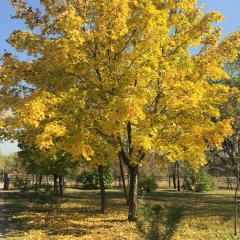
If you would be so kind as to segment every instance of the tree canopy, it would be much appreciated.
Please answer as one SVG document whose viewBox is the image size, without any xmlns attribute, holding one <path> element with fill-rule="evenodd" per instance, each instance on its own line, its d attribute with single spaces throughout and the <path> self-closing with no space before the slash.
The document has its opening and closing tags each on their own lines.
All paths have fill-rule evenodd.
<svg viewBox="0 0 240 240">
<path fill-rule="evenodd" d="M 29 137 L 29 141 L 35 142 L 39 147 L 54 153 L 57 148 L 64 149 L 78 158 L 80 154 L 89 159 L 100 149 L 109 156 L 118 152 L 127 134 L 127 123 L 132 122 L 132 133 L 131 147 L 133 156 L 138 155 L 140 151 L 148 152 L 153 150 L 166 153 L 171 159 L 187 159 L 193 164 L 203 163 L 203 150 L 210 143 L 220 144 L 224 136 L 232 132 L 228 120 L 213 122 L 210 117 L 220 118 L 218 107 L 228 98 L 228 88 L 222 85 L 210 84 L 209 80 L 218 80 L 227 76 L 223 69 L 223 61 L 233 61 L 237 57 L 238 33 L 229 36 L 220 42 L 221 30 L 214 27 L 213 23 L 222 20 L 223 16 L 216 12 L 204 14 L 196 5 L 196 1 L 183 0 L 155 1 L 80 1 L 74 0 L 56 1 L 42 0 L 43 12 L 30 6 L 23 0 L 10 0 L 16 10 L 16 18 L 25 19 L 28 30 L 15 30 L 7 41 L 18 51 L 27 51 L 28 55 L 36 57 L 31 61 L 23 61 L 8 53 L 2 55 L 1 78 L 1 93 L 5 99 L 1 106 L 3 111 L 11 110 L 13 114 L 6 119 L 5 131 L 14 136 L 20 131 L 33 132 Z M 199 48 L 199 54 L 192 55 L 189 50 L 191 46 Z"/>
</svg>

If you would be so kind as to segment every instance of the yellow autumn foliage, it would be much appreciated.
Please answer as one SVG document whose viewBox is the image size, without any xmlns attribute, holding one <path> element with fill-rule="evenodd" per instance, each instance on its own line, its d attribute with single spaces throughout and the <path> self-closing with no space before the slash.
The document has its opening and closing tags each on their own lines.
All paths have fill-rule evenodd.
<svg viewBox="0 0 240 240">
<path fill-rule="evenodd" d="M 197 5 L 197 0 L 146 0 L 101 0 L 97 1 L 70 0 L 54 1 L 42 0 L 41 4 L 45 7 L 45 12 L 33 11 L 23 0 L 11 1 L 16 10 L 16 17 L 25 20 L 29 30 L 13 32 L 7 41 L 18 51 L 25 51 L 36 59 L 29 61 L 23 61 L 6 54 L 2 57 L 3 64 L 0 68 L 1 84 L 3 86 L 0 90 L 5 99 L 1 111 L 11 109 L 13 116 L 8 117 L 7 123 L 12 126 L 8 131 L 15 136 L 22 131 L 30 135 L 29 140 L 43 149 L 47 149 L 52 153 L 59 148 L 71 153 L 76 158 L 83 156 L 94 164 L 102 163 L 106 160 L 113 160 L 121 147 L 126 147 L 127 123 L 132 123 L 132 162 L 139 163 L 139 152 L 151 153 L 153 151 L 165 152 L 171 161 L 187 159 L 194 167 L 204 163 L 204 151 L 210 143 L 220 145 L 224 137 L 232 133 L 231 120 L 220 120 L 219 106 L 228 100 L 231 93 L 227 87 L 213 82 L 229 77 L 223 69 L 224 62 L 232 61 L 237 58 L 240 33 L 236 32 L 221 41 L 222 33 L 220 28 L 215 28 L 213 23 L 225 19 L 219 12 L 212 12 L 205 14 Z M 191 54 L 190 47 L 199 48 L 198 54 Z M 215 118 L 219 120 L 215 123 L 210 119 Z"/>
</svg>

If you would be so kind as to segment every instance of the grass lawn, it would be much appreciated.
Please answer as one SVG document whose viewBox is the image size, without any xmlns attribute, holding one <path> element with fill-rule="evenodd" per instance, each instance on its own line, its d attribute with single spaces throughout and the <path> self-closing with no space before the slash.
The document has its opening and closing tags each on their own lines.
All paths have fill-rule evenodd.
<svg viewBox="0 0 240 240">
<path fill-rule="evenodd" d="M 216 239 L 226 240 L 233 239 L 234 225 L 233 219 L 234 203 L 234 190 L 220 190 L 212 192 L 195 194 L 194 206 L 192 212 L 193 194 L 189 192 L 178 192 L 174 190 L 159 189 L 158 191 L 140 196 L 140 215 L 138 224 L 127 222 L 127 213 L 128 209 L 124 197 L 123 191 L 118 189 L 107 190 L 107 214 L 104 215 L 100 214 L 100 194 L 98 190 L 83 190 L 67 188 L 64 197 L 55 197 L 46 193 L 38 195 L 37 197 L 32 194 L 22 195 L 15 191 L 9 191 L 5 197 L 7 207 L 12 212 L 13 218 L 12 218 L 17 230 L 17 234 L 13 239 L 45 239 L 53 240 L 66 239 L 103 239 L 116 240 L 127 239 L 131 240 L 144 239 L 168 239 L 179 240 L 192 239 L 196 240 L 207 239 L 211 240 Z M 149 215 L 143 213 L 153 203 L 160 203 L 165 209 L 160 211 L 158 223 L 159 230 L 156 234 L 156 225 L 151 229 L 153 220 L 156 215 Z"/>
</svg>

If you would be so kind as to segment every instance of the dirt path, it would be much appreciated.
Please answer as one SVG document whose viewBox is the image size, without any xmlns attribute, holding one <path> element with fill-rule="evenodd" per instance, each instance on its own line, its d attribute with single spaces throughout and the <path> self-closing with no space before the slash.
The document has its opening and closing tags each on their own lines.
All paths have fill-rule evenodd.
<svg viewBox="0 0 240 240">
<path fill-rule="evenodd" d="M 11 221 L 11 217 L 8 210 L 4 207 L 4 197 L 5 191 L 1 190 L 3 189 L 3 185 L 4 184 L 0 183 L 0 240 L 8 239 L 8 237 L 13 236 L 14 236 L 14 232 L 13 225 L 9 222 Z"/>
</svg>

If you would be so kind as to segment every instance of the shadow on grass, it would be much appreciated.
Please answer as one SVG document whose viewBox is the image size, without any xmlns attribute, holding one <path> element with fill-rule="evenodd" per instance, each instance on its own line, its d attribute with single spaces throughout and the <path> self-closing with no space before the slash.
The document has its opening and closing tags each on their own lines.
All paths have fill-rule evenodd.
<svg viewBox="0 0 240 240">
<path fill-rule="evenodd" d="M 194 214 L 198 217 L 202 217 L 219 216 L 225 218 L 229 218 L 232 216 L 234 207 L 234 192 L 229 190 L 230 191 L 224 191 L 219 193 L 217 192 L 195 193 L 194 200 Z M 192 205 L 193 193 L 185 191 L 179 192 L 175 190 L 159 190 L 161 191 L 146 194 L 145 199 L 151 200 L 155 201 L 158 200 L 166 206 L 174 205 L 178 206 L 180 204 L 183 206 L 185 215 L 190 215 L 191 213 Z"/>
<path fill-rule="evenodd" d="M 5 206 L 10 212 L 15 214 L 19 214 L 26 210 L 28 203 L 29 203 L 27 198 L 25 197 L 20 196 L 20 195 L 17 191 L 13 191 L 9 190 L 10 191 L 6 191 L 4 195 Z"/>
<path fill-rule="evenodd" d="M 104 225 L 104 231 L 112 228 L 112 224 L 122 224 L 127 223 L 127 214 L 125 220 L 122 219 L 116 214 L 116 220 L 110 214 L 110 218 L 106 215 L 100 214 L 100 194 L 98 190 L 91 191 L 85 190 L 74 190 L 69 193 L 66 190 L 66 195 L 62 197 L 55 196 L 51 194 L 43 194 L 38 192 L 36 193 L 31 192 L 27 194 L 21 194 L 17 191 L 13 192 L 9 191 L 5 197 L 6 206 L 14 216 L 13 220 L 18 231 L 18 235 L 21 236 L 25 233 L 32 230 L 37 231 L 43 230 L 47 236 L 52 236 L 57 235 L 79 237 L 89 234 L 95 229 L 102 229 Z M 107 193 L 108 201 L 114 208 L 109 207 L 109 212 L 115 213 L 119 210 L 123 212 L 125 207 L 123 194 L 116 192 L 116 194 L 112 191 Z M 121 203 L 121 196 L 122 194 L 123 203 Z"/>
<path fill-rule="evenodd" d="M 166 230 L 166 234 L 163 236 L 162 240 L 168 240 L 172 239 L 172 238 L 174 234 L 177 230 L 178 226 L 178 224 L 183 216 L 183 210 L 184 210 L 182 206 L 172 206 L 169 210 L 167 214 Z"/>
<path fill-rule="evenodd" d="M 104 231 L 116 231 L 124 225 L 128 224 L 127 217 L 127 208 L 123 192 L 122 190 L 115 189 L 107 190 L 107 211 L 109 214 L 103 215 L 99 213 L 100 209 L 100 194 L 99 190 L 90 190 L 68 189 L 64 197 L 59 197 L 51 195 L 21 195 L 17 192 L 13 192 L 9 191 L 5 196 L 6 200 L 6 206 L 14 215 L 14 220 L 17 224 L 20 234 L 32 229 L 37 230 L 44 230 L 47 236 L 52 236 L 56 235 L 80 237 L 95 232 Z M 177 230 L 178 225 L 182 218 L 191 216 L 192 196 L 192 192 L 178 192 L 174 190 L 161 190 L 156 192 L 148 193 L 144 196 L 144 200 L 148 203 L 157 202 L 161 202 L 166 208 L 165 219 L 162 225 L 166 231 L 162 232 L 159 239 L 171 239 Z M 227 194 L 216 193 L 212 194 L 204 193 L 197 193 L 195 196 L 194 217 L 198 217 L 221 216 L 223 220 L 232 218 L 233 200 L 231 193 Z M 117 227 L 113 230 L 112 227 L 116 225 Z M 198 226 L 202 228 L 205 226 Z"/>
<path fill-rule="evenodd" d="M 163 205 L 157 202 L 154 202 L 148 206 L 144 204 L 144 207 L 141 208 L 141 216 L 139 220 L 137 222 L 137 226 L 142 235 L 143 238 L 149 240 L 171 240 L 178 228 L 178 224 L 183 216 L 183 207 L 181 206 L 172 206 L 166 209 Z"/>
</svg>

